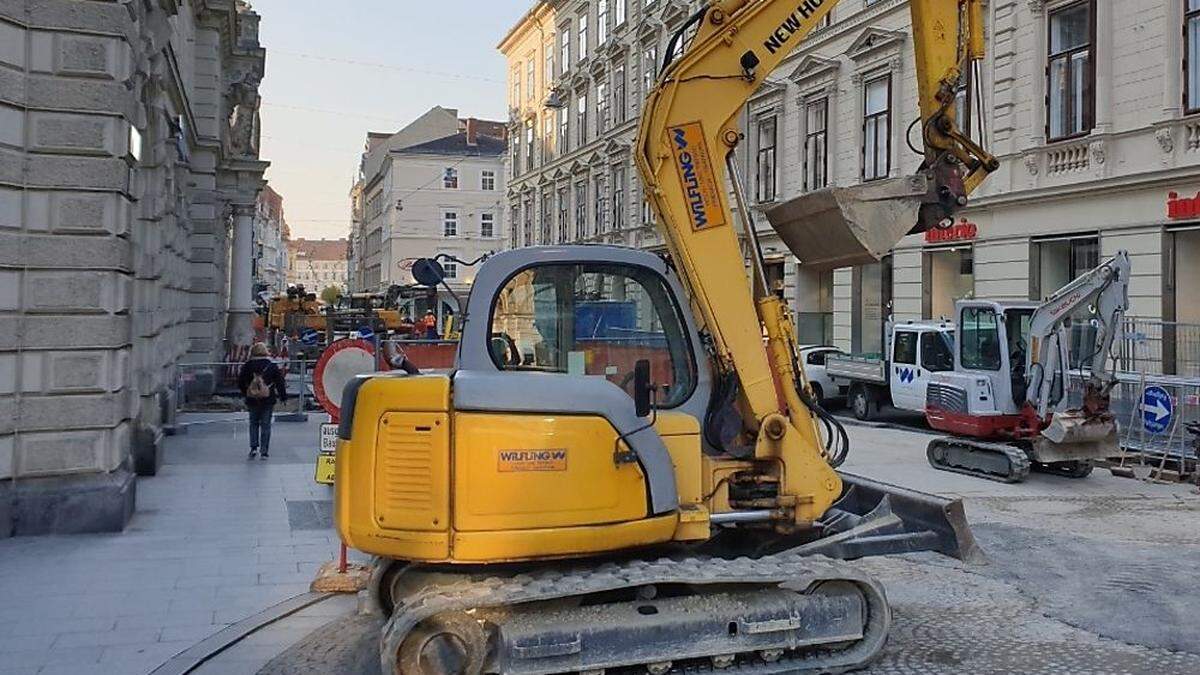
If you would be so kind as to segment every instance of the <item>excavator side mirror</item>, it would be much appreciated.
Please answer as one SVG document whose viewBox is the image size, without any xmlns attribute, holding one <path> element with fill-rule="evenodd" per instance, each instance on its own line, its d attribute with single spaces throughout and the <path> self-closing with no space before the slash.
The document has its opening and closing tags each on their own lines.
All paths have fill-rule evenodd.
<svg viewBox="0 0 1200 675">
<path fill-rule="evenodd" d="M 635 413 L 638 418 L 648 417 L 651 412 L 651 396 L 654 388 L 651 382 L 651 370 L 649 360 L 642 359 L 635 362 L 634 377 L 634 391 Z"/>
</svg>

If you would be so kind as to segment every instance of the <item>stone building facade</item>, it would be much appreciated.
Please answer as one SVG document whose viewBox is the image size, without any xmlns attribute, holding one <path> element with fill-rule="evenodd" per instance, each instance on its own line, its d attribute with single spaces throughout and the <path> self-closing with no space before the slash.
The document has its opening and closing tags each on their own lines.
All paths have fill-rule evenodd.
<svg viewBox="0 0 1200 675">
<path fill-rule="evenodd" d="M 383 292 L 393 285 L 412 285 L 411 263 L 414 259 L 445 254 L 467 263 L 504 247 L 506 227 L 504 214 L 506 129 L 505 123 L 471 118 L 459 118 L 458 111 L 437 106 L 394 135 L 369 134 L 360 169 L 360 179 L 351 194 L 356 232 L 351 238 L 358 250 L 352 256 L 361 279 L 356 291 Z M 463 263 L 447 260 L 442 263 L 452 293 L 440 288 L 436 302 L 424 297 L 406 300 L 409 316 L 423 315 L 428 309 L 434 311 L 442 325 L 445 317 L 457 310 L 454 295 L 466 297 L 474 272 Z"/>
<path fill-rule="evenodd" d="M 960 97 L 972 135 L 985 141 L 1003 163 L 953 229 L 945 234 L 906 238 L 881 264 L 824 272 L 803 269 L 772 232 L 761 212 L 779 202 L 825 186 L 845 186 L 915 172 L 921 158 L 907 148 L 908 126 L 918 116 L 910 16 L 906 0 L 842 0 L 826 24 L 809 35 L 746 105 L 739 159 L 768 264 L 769 282 L 795 309 L 802 343 L 831 343 L 856 352 L 878 352 L 886 321 L 949 317 L 958 298 L 1040 299 L 1121 248 L 1134 254 L 1133 314 L 1153 322 L 1181 322 L 1200 345 L 1200 298 L 1185 291 L 1200 286 L 1200 277 L 1187 262 L 1200 252 L 1200 3 L 1195 0 L 1138 0 L 1121 4 L 1094 0 L 994 0 L 986 6 L 987 58 L 974 72 Z M 644 209 L 629 153 L 642 100 L 672 28 L 691 11 L 690 3 L 655 0 L 547 0 L 536 3 L 499 45 L 507 60 L 511 134 L 509 200 L 512 246 L 578 241 L 604 241 L 644 247 L 661 245 Z M 1200 376 L 1200 347 L 1184 356 L 1182 325 L 1177 339 L 1163 332 L 1161 369 Z"/>
<path fill-rule="evenodd" d="M 300 238 L 288 241 L 288 263 L 286 279 L 288 285 L 302 286 L 309 292 L 320 294 L 324 289 L 332 287 L 343 293 L 347 290 L 349 244 L 347 239 L 327 239 L 313 240 Z"/>
<path fill-rule="evenodd" d="M 271 297 L 286 291 L 288 280 L 288 246 L 290 234 L 284 215 L 283 197 L 267 184 L 258 196 L 254 221 L 253 288 L 256 297 Z"/>
<path fill-rule="evenodd" d="M 968 130 L 1003 161 L 950 233 L 908 237 L 881 264 L 823 274 L 808 273 L 787 254 L 778 254 L 778 275 L 800 314 L 804 340 L 827 341 L 857 352 L 879 352 L 885 319 L 914 320 L 953 316 L 954 300 L 965 297 L 1039 300 L 1122 248 L 1131 251 L 1134 269 L 1130 314 L 1153 321 L 1200 323 L 1200 298 L 1186 290 L 1200 285 L 1189 259 L 1200 253 L 1200 220 L 1194 215 L 1168 213 L 1170 200 L 1200 194 L 1200 21 L 1200 3 L 1190 0 L 1147 0 L 1119 4 L 1094 0 L 995 0 L 986 7 L 988 57 L 972 75 L 971 95 L 963 91 Z M 811 34 L 747 107 L 744 161 L 753 199 L 761 208 L 825 185 L 850 185 L 877 177 L 913 173 L 921 159 L 907 148 L 905 131 L 917 115 L 909 10 L 904 0 L 847 1 L 836 6 L 830 26 Z M 1200 354 L 1185 356 L 1164 338 L 1163 369 L 1200 376 Z M 768 238 L 767 247 L 785 251 Z"/>
<path fill-rule="evenodd" d="M 11 0 L 0 3 L 0 535 L 121 530 L 135 506 L 136 475 L 156 472 L 163 429 L 172 424 L 176 364 L 222 360 L 230 337 L 244 338 L 253 315 L 247 275 L 245 299 L 229 297 L 232 258 L 249 272 L 250 225 L 265 163 L 258 159 L 258 88 L 266 57 L 257 39 L 259 17 L 245 3 L 228 0 L 174 0 L 152 3 L 121 3 L 91 0 Z"/>
<path fill-rule="evenodd" d="M 644 200 L 631 153 L 643 99 L 653 83 L 670 36 L 694 10 L 696 4 L 677 0 L 547 0 L 537 3 L 506 35 L 497 48 L 507 57 L 509 117 L 508 190 L 509 247 L 579 242 L 604 242 L 640 247 L 658 247 L 663 245 Z"/>
</svg>

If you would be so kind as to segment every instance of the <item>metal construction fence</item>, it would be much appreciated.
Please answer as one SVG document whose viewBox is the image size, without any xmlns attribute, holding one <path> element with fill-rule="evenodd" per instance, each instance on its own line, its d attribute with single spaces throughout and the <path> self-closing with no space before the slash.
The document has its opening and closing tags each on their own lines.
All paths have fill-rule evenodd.
<svg viewBox="0 0 1200 675">
<path fill-rule="evenodd" d="M 179 412 L 203 412 L 239 409 L 242 403 L 242 395 L 238 386 L 238 375 L 245 362 L 218 362 L 178 364 L 174 381 L 176 408 Z M 286 388 L 291 400 L 276 407 L 276 413 L 301 412 L 311 409 L 313 403 L 312 374 L 314 362 L 300 359 L 273 359 L 285 375 Z"/>
<path fill-rule="evenodd" d="M 242 395 L 238 387 L 238 376 L 246 360 L 230 360 L 226 361 L 182 364 L 176 366 L 174 382 L 176 409 L 181 412 L 201 412 L 240 409 Z M 317 349 L 310 354 L 294 354 L 292 358 L 272 358 L 284 373 L 288 392 L 292 399 L 276 407 L 276 413 L 312 411 L 317 408 L 313 385 L 314 372 L 321 350 Z M 379 369 L 386 369 L 382 360 L 401 349 L 409 360 L 423 371 L 450 369 L 453 365 L 458 341 L 440 340 L 367 340 L 383 348 Z"/>
<path fill-rule="evenodd" d="M 1200 422 L 1200 379 L 1127 372 L 1117 372 L 1118 383 L 1111 394 L 1111 409 L 1118 421 L 1122 450 L 1133 457 L 1133 461 L 1155 463 L 1170 461 L 1178 464 L 1181 468 L 1195 471 L 1197 455 L 1197 438 L 1187 432 L 1187 424 Z M 1071 406 L 1080 405 L 1085 374 L 1077 370 L 1072 377 L 1069 399 Z"/>
<path fill-rule="evenodd" d="M 1200 324 L 1179 323 L 1134 317 L 1126 317 L 1123 327 L 1123 340 L 1115 347 L 1114 354 L 1120 371 L 1155 376 L 1168 375 L 1200 381 Z"/>
</svg>

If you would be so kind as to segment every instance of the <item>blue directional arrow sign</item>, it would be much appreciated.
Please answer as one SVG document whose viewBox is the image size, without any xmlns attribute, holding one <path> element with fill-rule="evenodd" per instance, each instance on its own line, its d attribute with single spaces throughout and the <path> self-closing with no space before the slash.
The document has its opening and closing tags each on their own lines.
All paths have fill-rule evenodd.
<svg viewBox="0 0 1200 675">
<path fill-rule="evenodd" d="M 1157 386 L 1150 386 L 1144 390 L 1141 407 L 1144 427 L 1148 432 L 1157 434 L 1165 432 L 1171 427 L 1174 405 L 1172 397 L 1164 388 Z"/>
</svg>

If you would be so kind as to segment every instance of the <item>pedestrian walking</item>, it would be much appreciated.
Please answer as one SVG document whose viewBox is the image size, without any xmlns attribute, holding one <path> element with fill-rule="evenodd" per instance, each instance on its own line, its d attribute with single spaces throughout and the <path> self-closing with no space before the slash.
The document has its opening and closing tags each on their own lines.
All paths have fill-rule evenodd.
<svg viewBox="0 0 1200 675">
<path fill-rule="evenodd" d="M 288 401 L 284 376 L 276 364 L 271 360 L 267 346 L 262 342 L 254 344 L 251 350 L 250 359 L 242 366 L 239 376 L 239 388 L 245 398 L 245 402 L 249 415 L 249 432 L 250 448 L 248 459 L 254 459 L 257 454 L 264 460 L 268 458 L 274 406 L 277 402 Z"/>
</svg>

